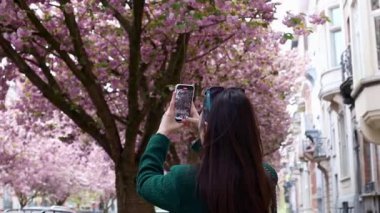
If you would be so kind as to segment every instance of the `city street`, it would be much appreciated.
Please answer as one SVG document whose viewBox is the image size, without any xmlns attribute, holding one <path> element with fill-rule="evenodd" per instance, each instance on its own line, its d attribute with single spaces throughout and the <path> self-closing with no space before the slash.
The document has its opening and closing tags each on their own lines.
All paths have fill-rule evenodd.
<svg viewBox="0 0 380 213">
<path fill-rule="evenodd" d="M 32 0 L 0 0 L 0 212 L 122 213 L 205 212 L 257 212 L 300 213 L 380 213 L 380 0 L 235 0 L 231 1 L 213 0 L 111 0 Z"/>
</svg>

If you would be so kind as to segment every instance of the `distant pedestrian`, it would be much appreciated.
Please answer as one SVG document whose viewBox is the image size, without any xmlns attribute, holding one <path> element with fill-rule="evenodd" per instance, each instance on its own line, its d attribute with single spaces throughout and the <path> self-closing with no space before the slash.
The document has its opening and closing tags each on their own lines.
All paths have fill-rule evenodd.
<svg viewBox="0 0 380 213">
<path fill-rule="evenodd" d="M 213 87 L 205 90 L 205 98 L 202 112 L 200 117 L 193 104 L 190 117 L 180 123 L 175 121 L 174 96 L 173 96 L 169 107 L 163 116 L 160 126 L 156 134 L 152 136 L 146 149 L 141 159 L 137 180 L 137 191 L 145 199 L 155 205 L 170 212 L 193 213 L 201 212 L 220 213 L 272 213 L 276 211 L 275 187 L 277 183 L 277 174 L 272 167 L 264 163 L 259 128 L 252 105 L 242 89 L 232 88 Z M 163 175 L 163 166 L 170 143 L 169 136 L 174 132 L 189 126 L 189 124 L 198 124 L 201 144 L 201 161 L 199 165 L 181 165 L 173 166 L 167 174 Z"/>
</svg>

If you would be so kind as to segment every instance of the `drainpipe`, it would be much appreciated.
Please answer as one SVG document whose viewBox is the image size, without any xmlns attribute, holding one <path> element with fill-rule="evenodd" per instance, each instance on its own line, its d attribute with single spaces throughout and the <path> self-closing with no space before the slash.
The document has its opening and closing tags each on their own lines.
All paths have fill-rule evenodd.
<svg viewBox="0 0 380 213">
<path fill-rule="evenodd" d="M 331 213 L 330 198 L 330 186 L 329 181 L 328 170 L 320 164 L 322 163 L 320 161 L 318 164 L 317 162 L 317 167 L 322 173 L 325 179 L 326 187 L 326 205 L 327 213 Z"/>
<path fill-rule="evenodd" d="M 357 175 L 356 180 L 356 184 L 355 195 L 356 199 L 355 200 L 355 204 L 354 208 L 356 209 L 355 212 L 361 213 L 363 210 L 362 206 L 362 202 L 359 200 L 362 193 L 361 182 L 362 182 L 361 178 L 361 174 L 360 155 L 359 157 L 360 151 L 360 146 L 357 129 L 355 127 L 354 132 L 354 138 L 355 148 L 354 146 L 356 160 L 355 173 Z"/>
</svg>

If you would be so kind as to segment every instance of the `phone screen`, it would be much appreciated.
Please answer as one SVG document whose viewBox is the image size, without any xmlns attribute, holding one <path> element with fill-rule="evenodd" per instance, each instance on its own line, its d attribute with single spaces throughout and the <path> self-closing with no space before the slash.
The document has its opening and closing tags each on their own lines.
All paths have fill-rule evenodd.
<svg viewBox="0 0 380 213">
<path fill-rule="evenodd" d="M 190 116 L 191 107 L 193 98 L 194 91 L 194 87 L 191 85 L 178 85 L 176 86 L 175 99 L 175 118 L 178 122 L 184 119 L 189 116 Z"/>
</svg>

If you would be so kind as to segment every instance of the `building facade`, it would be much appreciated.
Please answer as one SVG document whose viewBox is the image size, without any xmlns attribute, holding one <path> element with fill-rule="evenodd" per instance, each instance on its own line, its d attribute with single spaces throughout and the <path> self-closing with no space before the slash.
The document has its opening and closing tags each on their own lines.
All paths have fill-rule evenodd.
<svg viewBox="0 0 380 213">
<path fill-rule="evenodd" d="M 340 3 L 343 15 L 343 27 L 346 31 L 345 36 L 345 45 L 348 51 L 346 61 L 352 63 L 343 63 L 343 83 L 341 86 L 341 93 L 345 101 L 351 108 L 354 122 L 354 133 L 358 155 L 358 201 L 359 208 L 365 213 L 369 213 L 380 212 L 379 160 L 380 128 L 380 23 L 380 1 L 376 0 L 344 0 Z"/>
<path fill-rule="evenodd" d="M 331 21 L 322 26 L 315 27 L 314 33 L 306 37 L 298 37 L 297 50 L 311 59 L 311 66 L 306 72 L 306 79 L 300 92 L 297 110 L 293 113 L 294 119 L 292 130 L 295 136 L 292 146 L 283 149 L 284 163 L 286 177 L 284 181 L 285 193 L 294 198 L 286 200 L 289 204 L 288 212 L 356 212 L 371 213 L 380 212 L 380 165 L 379 161 L 380 153 L 379 147 L 380 139 L 380 0 L 300 0 L 302 6 L 298 11 L 310 14 L 323 12 Z"/>
</svg>

